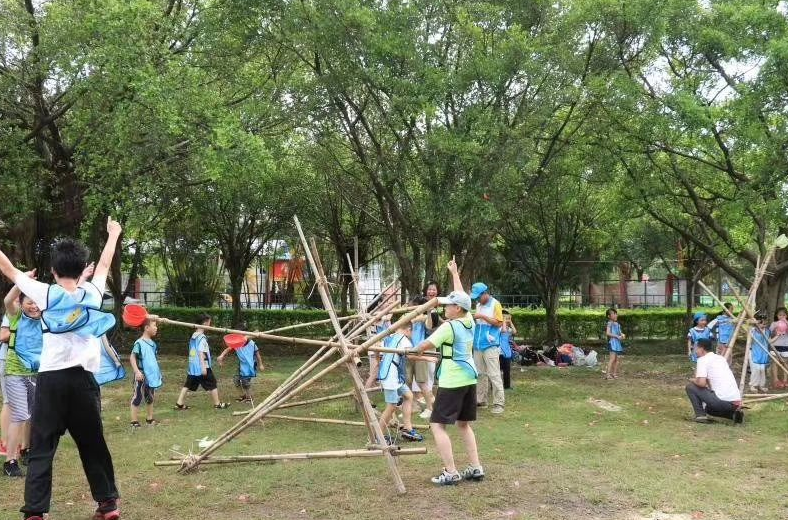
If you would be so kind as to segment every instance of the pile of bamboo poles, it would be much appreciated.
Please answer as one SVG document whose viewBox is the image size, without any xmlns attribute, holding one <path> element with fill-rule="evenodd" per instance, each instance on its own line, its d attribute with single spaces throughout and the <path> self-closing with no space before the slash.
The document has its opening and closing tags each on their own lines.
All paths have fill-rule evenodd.
<svg viewBox="0 0 788 520">
<path fill-rule="evenodd" d="M 390 283 L 382 292 L 383 296 L 374 310 L 366 309 L 353 316 L 339 317 L 334 309 L 328 283 L 314 241 L 308 243 L 296 216 L 295 224 L 324 306 L 329 315 L 329 319 L 283 327 L 262 332 L 252 332 L 186 323 L 155 316 L 149 317 L 161 323 L 180 327 L 197 328 L 224 333 L 236 333 L 271 342 L 318 347 L 315 353 L 261 402 L 251 409 L 233 414 L 244 417 L 199 453 L 164 461 L 156 461 L 155 466 L 178 466 L 180 472 L 192 471 L 202 464 L 228 464 L 242 462 L 267 462 L 279 460 L 359 457 L 383 457 L 391 473 L 397 491 L 404 494 L 405 488 L 394 458 L 398 455 L 426 454 L 426 448 L 401 449 L 388 443 L 367 394 L 379 389 L 367 389 L 358 371 L 357 359 L 367 351 L 392 352 L 407 355 L 415 355 L 410 351 L 383 348 L 378 345 L 382 340 L 406 326 L 415 318 L 438 306 L 438 299 L 433 299 L 423 305 L 399 308 L 397 301 L 390 301 L 397 291 L 389 292 L 395 285 Z M 253 425 L 265 418 L 328 424 L 342 424 L 366 427 L 368 437 L 365 449 L 325 451 L 325 452 L 218 457 L 213 454 Z M 361 407 L 363 421 L 347 421 L 335 419 L 288 416 L 271 413 L 276 410 L 330 401 L 353 396 Z M 296 401 L 291 400 L 325 376 L 343 367 L 346 369 L 354 388 L 349 392 Z M 328 340 L 321 340 L 280 336 L 274 333 L 330 323 L 336 333 Z M 398 319 L 385 331 L 375 334 L 374 327 L 385 315 L 400 315 Z M 368 336 L 366 340 L 356 344 L 364 333 Z M 357 277 L 354 270 L 353 276 L 357 286 Z"/>
</svg>

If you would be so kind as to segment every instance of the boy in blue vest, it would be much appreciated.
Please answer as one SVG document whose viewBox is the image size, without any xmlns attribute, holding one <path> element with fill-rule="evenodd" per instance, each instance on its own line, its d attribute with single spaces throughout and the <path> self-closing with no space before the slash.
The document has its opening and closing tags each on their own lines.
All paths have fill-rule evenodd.
<svg viewBox="0 0 788 520">
<path fill-rule="evenodd" d="M 200 386 L 210 393 L 215 409 L 224 409 L 230 407 L 229 403 L 220 402 L 217 383 L 211 367 L 211 358 L 209 345 L 203 328 L 197 328 L 191 337 L 189 343 L 189 351 L 187 377 L 176 403 L 175 410 L 186 410 L 191 408 L 183 403 L 188 391 L 195 392 Z M 211 326 L 212 317 L 203 313 L 196 321 L 197 325 Z"/>
<path fill-rule="evenodd" d="M 423 441 L 423 436 L 413 427 L 411 419 L 414 399 L 413 394 L 406 382 L 406 356 L 394 353 L 384 353 L 381 358 L 379 366 L 378 379 L 383 390 L 386 406 L 380 418 L 380 428 L 385 431 L 397 407 L 401 404 L 403 413 L 403 424 L 400 428 L 399 434 L 406 440 L 415 441 Z M 406 326 L 397 333 L 391 335 L 386 348 L 412 350 L 412 344 L 410 340 L 412 332 L 410 326 Z M 394 443 L 394 437 L 386 436 L 390 445 Z"/>
<path fill-rule="evenodd" d="M 158 346 L 154 339 L 158 331 L 158 325 L 155 320 L 147 319 L 144 324 L 142 336 L 134 342 L 130 358 L 130 362 L 134 375 L 134 389 L 130 405 L 132 430 L 140 428 L 139 417 L 139 409 L 144 399 L 147 409 L 146 424 L 152 426 L 156 424 L 153 414 L 153 408 L 155 392 L 162 384 L 162 374 L 157 360 Z"/>
<path fill-rule="evenodd" d="M 726 302 L 722 313 L 714 319 L 708 325 L 709 329 L 716 331 L 717 343 L 717 351 L 718 355 L 725 357 L 735 328 L 735 318 L 733 315 L 733 304 L 730 302 Z"/>
<path fill-rule="evenodd" d="M 25 488 L 25 504 L 21 510 L 27 520 L 41 520 L 50 508 L 53 461 L 61 435 L 68 430 L 75 443 L 94 499 L 98 504 L 93 520 L 116 520 L 121 516 L 116 502 L 119 496 L 115 483 L 113 463 L 103 433 L 99 387 L 93 375 L 100 365 L 101 351 L 99 337 L 116 324 L 112 314 L 100 312 L 107 277 L 122 227 L 109 217 L 107 224 L 108 239 L 95 270 L 92 282 L 79 282 L 87 265 L 88 251 L 84 245 L 72 239 L 60 239 L 51 248 L 51 268 L 56 284 L 51 286 L 32 279 L 14 267 L 6 255 L 0 251 L 0 271 L 40 308 L 43 333 L 43 342 L 37 378 L 36 398 L 31 419 L 31 444 Z"/>
<path fill-rule="evenodd" d="M 241 388 L 242 394 L 236 401 L 242 403 L 244 402 L 253 403 L 253 398 L 250 391 L 252 380 L 256 376 L 258 371 L 264 370 L 264 366 L 262 360 L 259 350 L 256 344 L 251 338 L 247 336 L 246 343 L 235 351 L 239 361 L 239 372 L 234 381 L 237 388 Z M 234 349 L 228 347 L 216 358 L 220 365 L 223 365 L 225 357 Z M 247 329 L 246 324 L 242 324 L 241 329 Z"/>
<path fill-rule="evenodd" d="M 489 294 L 489 290 L 486 284 L 478 282 L 472 285 L 470 298 L 477 301 L 476 311 L 474 315 L 476 322 L 473 345 L 474 351 L 474 360 L 478 373 L 477 398 L 478 406 L 483 407 L 487 406 L 488 389 L 492 388 L 492 403 L 491 414 L 503 414 L 505 401 L 504 387 L 500 364 L 500 335 L 503 322 L 503 310 L 501 304 Z"/>
<path fill-rule="evenodd" d="M 443 462 L 444 470 L 431 481 L 438 485 L 455 485 L 464 480 L 481 481 L 485 475 L 479 459 L 475 435 L 470 424 L 476 420 L 477 405 L 476 400 L 477 373 L 473 357 L 474 320 L 470 313 L 472 300 L 464 291 L 454 259 L 447 264 L 453 280 L 454 291 L 447 297 L 439 300 L 445 307 L 446 320 L 424 341 L 415 348 L 419 353 L 437 349 L 441 356 L 436 374 L 438 388 L 431 419 L 431 431 L 435 439 L 436 447 Z M 470 463 L 462 473 L 458 471 L 455 464 L 451 441 L 445 426 L 456 423 Z"/>
</svg>

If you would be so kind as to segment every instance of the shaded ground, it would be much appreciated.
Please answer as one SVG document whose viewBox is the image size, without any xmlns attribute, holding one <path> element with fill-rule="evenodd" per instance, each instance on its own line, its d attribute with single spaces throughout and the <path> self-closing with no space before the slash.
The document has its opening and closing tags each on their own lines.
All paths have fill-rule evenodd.
<svg viewBox="0 0 788 520">
<path fill-rule="evenodd" d="M 682 389 L 689 372 L 683 357 L 628 356 L 624 361 L 621 380 L 604 381 L 598 371 L 586 369 L 513 369 L 514 390 L 507 393 L 507 411 L 501 418 L 482 411 L 476 430 L 488 478 L 483 482 L 446 489 L 433 488 L 428 479 L 441 468 L 427 433 L 428 455 L 403 458 L 399 464 L 409 492 L 404 498 L 394 494 L 385 465 L 377 459 L 298 461 L 273 464 L 208 466 L 193 475 L 179 476 L 173 468 L 154 468 L 152 462 L 178 452 L 198 451 L 196 439 L 216 437 L 236 421 L 227 411 L 213 411 L 205 394 L 190 396 L 191 411 L 175 413 L 171 406 L 182 382 L 186 359 L 165 359 L 165 386 L 157 397 L 160 426 L 133 433 L 128 428 L 129 382 L 104 388 L 105 427 L 116 465 L 125 518 L 131 519 L 204 518 L 236 517 L 284 519 L 333 518 L 367 519 L 396 518 L 419 520 L 430 518 L 483 519 L 627 519 L 788 519 L 788 477 L 786 404 L 779 402 L 763 404 L 749 412 L 744 427 L 693 424 Z M 220 454 L 262 454 L 364 447 L 363 427 L 269 421 L 252 429 L 222 450 Z M 92 504 L 72 441 L 65 437 L 56 462 L 52 520 L 82 520 L 91 516 Z M 299 359 L 266 359 L 269 370 L 256 381 L 255 394 L 262 396 L 299 365 Z M 1 480 L 0 518 L 16 519 L 23 488 L 22 481 Z M 286 412 L 361 420 L 349 400 Z M 348 383 L 335 376 L 309 392 L 304 398 L 349 390 Z M 235 398 L 231 380 L 235 368 L 231 364 L 218 371 L 224 400 Z M 610 412 L 598 406 L 601 399 L 622 409 Z"/>
</svg>

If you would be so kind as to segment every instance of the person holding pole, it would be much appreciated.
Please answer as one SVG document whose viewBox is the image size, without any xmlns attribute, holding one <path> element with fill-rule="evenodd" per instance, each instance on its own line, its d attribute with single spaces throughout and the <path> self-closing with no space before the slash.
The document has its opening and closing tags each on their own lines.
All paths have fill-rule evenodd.
<svg viewBox="0 0 788 520">
<path fill-rule="evenodd" d="M 476 439 L 471 424 L 476 418 L 477 407 L 476 396 L 477 373 L 473 357 L 473 342 L 475 325 L 471 312 L 471 298 L 464 291 L 455 262 L 453 258 L 448 265 L 453 281 L 453 292 L 438 301 L 445 306 L 445 321 L 425 340 L 415 348 L 420 353 L 437 349 L 440 354 L 436 375 L 438 387 L 430 422 L 437 449 L 445 467 L 439 475 L 431 479 L 436 485 L 455 485 L 464 480 L 482 481 L 484 477 L 484 471 L 479 459 Z M 451 440 L 445 426 L 456 423 L 470 463 L 463 472 L 458 472 L 455 462 Z"/>
<path fill-rule="evenodd" d="M 726 360 L 713 352 L 711 340 L 706 338 L 700 338 L 695 345 L 695 353 L 697 357 L 697 364 L 695 376 L 686 386 L 686 392 L 691 403 L 695 414 L 694 421 L 700 423 L 708 423 L 712 422 L 709 416 L 721 417 L 733 420 L 737 425 L 743 422 L 744 415 L 741 409 L 742 401 L 741 394 L 733 374 Z"/>
</svg>

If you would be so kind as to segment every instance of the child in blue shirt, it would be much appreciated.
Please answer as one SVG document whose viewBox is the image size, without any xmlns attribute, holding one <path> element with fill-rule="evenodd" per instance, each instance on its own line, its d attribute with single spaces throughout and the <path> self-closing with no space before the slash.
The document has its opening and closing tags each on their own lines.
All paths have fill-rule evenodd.
<svg viewBox="0 0 788 520">
<path fill-rule="evenodd" d="M 501 353 L 499 357 L 500 364 L 504 389 L 511 389 L 511 362 L 513 355 L 512 347 L 513 337 L 517 332 L 512 320 L 511 313 L 507 310 L 503 310 L 503 324 L 501 328 L 500 339 L 500 347 Z"/>
<path fill-rule="evenodd" d="M 412 413 L 414 397 L 406 382 L 406 356 L 394 353 L 384 353 L 381 357 L 377 378 L 383 390 L 386 406 L 380 417 L 380 426 L 383 431 L 387 429 L 388 425 L 398 406 L 402 405 L 403 417 L 403 424 L 400 428 L 399 434 L 405 439 L 412 441 L 422 441 L 423 437 L 412 425 Z M 406 326 L 398 333 L 392 334 L 386 348 L 412 350 L 411 336 L 412 332 L 411 327 Z M 387 441 L 392 445 L 395 441 L 394 437 L 386 435 Z"/>
<path fill-rule="evenodd" d="M 770 362 L 769 352 L 771 345 L 770 337 L 772 333 L 766 324 L 766 315 L 758 313 L 756 317 L 757 326 L 751 329 L 751 335 L 752 337 L 750 351 L 750 390 L 754 393 L 768 391 L 766 376 L 767 372 L 767 368 Z"/>
<path fill-rule="evenodd" d="M 133 430 L 141 427 L 138 419 L 140 407 L 144 399 L 147 407 L 146 423 L 151 426 L 156 424 L 153 415 L 153 406 L 156 389 L 162 386 L 162 376 L 157 359 L 158 346 L 154 339 L 158 331 L 157 321 L 148 319 L 143 326 L 143 334 L 134 344 L 130 357 L 130 364 L 134 373 L 134 388 L 130 406 L 131 412 L 131 426 Z"/>
<path fill-rule="evenodd" d="M 730 302 L 725 302 L 723 312 L 708 324 L 709 329 L 716 332 L 718 345 L 717 346 L 717 354 L 725 357 L 735 329 L 735 318 L 733 315 L 733 304 Z"/>
<path fill-rule="evenodd" d="M 626 337 L 621 331 L 621 327 L 617 320 L 617 311 L 613 308 L 609 308 L 606 312 L 606 316 L 608 320 L 606 327 L 606 336 L 608 340 L 609 351 L 610 357 L 607 370 L 606 379 L 616 379 L 618 376 L 618 372 L 620 364 L 620 357 L 624 352 L 622 341 Z"/>
<path fill-rule="evenodd" d="M 205 391 L 209 392 L 215 409 L 224 409 L 230 407 L 229 403 L 221 402 L 219 398 L 217 382 L 211 367 L 211 358 L 209 345 L 203 328 L 197 328 L 189 340 L 189 353 L 187 373 L 187 378 L 176 402 L 175 410 L 188 410 L 189 406 L 184 403 L 187 392 L 194 392 L 201 386 Z M 196 321 L 197 325 L 210 326 L 212 319 L 210 315 L 202 314 Z"/>
<path fill-rule="evenodd" d="M 693 327 L 689 329 L 687 336 L 688 357 L 693 364 L 697 362 L 697 357 L 695 350 L 698 340 L 703 339 L 712 340 L 712 330 L 707 326 L 708 322 L 708 318 L 706 314 L 698 311 L 693 318 Z"/>
<path fill-rule="evenodd" d="M 242 395 L 235 401 L 252 403 L 253 399 L 250 391 L 252 379 L 256 376 L 258 371 L 263 371 L 264 367 L 259 349 L 253 340 L 247 336 L 247 342 L 241 347 L 235 350 L 237 356 L 239 361 L 239 372 L 234 381 L 236 387 L 242 389 Z M 216 358 L 220 365 L 223 365 L 225 357 L 234 349 L 228 347 Z M 241 329 L 247 329 L 246 325 L 242 325 Z"/>
</svg>

